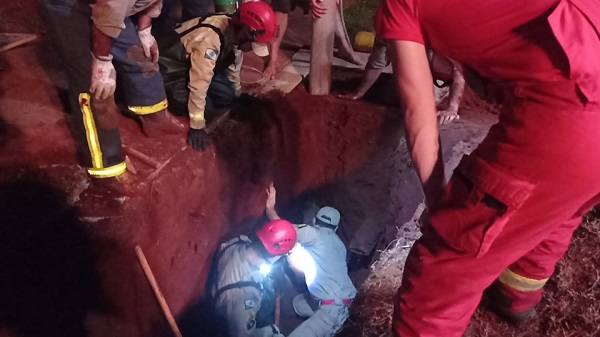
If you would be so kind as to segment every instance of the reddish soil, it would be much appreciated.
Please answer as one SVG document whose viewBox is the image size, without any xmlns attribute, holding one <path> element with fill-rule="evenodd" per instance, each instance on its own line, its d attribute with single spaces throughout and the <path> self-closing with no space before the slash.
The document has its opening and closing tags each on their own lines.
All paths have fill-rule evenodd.
<svg viewBox="0 0 600 337">
<path fill-rule="evenodd" d="M 7 66 L 0 79 L 0 232 L 0 264 L 3 268 L 0 284 L 0 336 L 168 336 L 168 327 L 133 253 L 133 247 L 138 244 L 142 247 L 172 310 L 184 324 L 184 335 L 208 336 L 213 335 L 197 326 L 201 321 L 196 305 L 201 300 L 213 250 L 224 238 L 248 230 L 262 221 L 265 187 L 271 181 L 275 182 L 283 215 L 298 218 L 304 199 L 331 204 L 347 215 L 344 226 L 351 232 L 360 226 L 365 215 L 355 210 L 365 208 L 364 200 L 372 207 L 385 207 L 391 200 L 375 194 L 382 189 L 389 194 L 400 178 L 391 171 L 405 165 L 397 148 L 399 120 L 397 114 L 383 106 L 362 102 L 345 102 L 332 97 L 311 97 L 302 86 L 285 96 L 274 94 L 265 99 L 248 99 L 214 130 L 215 146 L 204 153 L 198 153 L 185 146 L 184 135 L 152 139 L 143 137 L 134 121 L 124 117 L 120 120 L 123 143 L 162 162 L 171 160 L 153 180 L 147 179 L 154 170 L 132 157 L 138 173 L 126 175 L 127 197 L 107 195 L 92 187 L 84 171 L 78 165 L 60 97 L 66 86 L 56 57 L 46 39 L 38 43 L 6 52 Z M 599 267 L 594 250 L 598 243 L 597 227 L 579 230 L 571 250 L 559 267 L 559 277 L 551 281 L 542 309 L 543 317 L 519 334 L 487 313 L 477 313 L 468 336 L 595 335 L 594 330 L 597 294 L 594 281 Z M 43 29 L 37 17 L 33 0 L 0 4 L 0 31 L 37 32 Z M 585 322 L 584 335 L 566 329 L 579 322 Z M 394 213 L 390 211 L 369 221 L 387 221 Z M 350 82 L 344 83 L 336 88 L 347 89 Z"/>
</svg>

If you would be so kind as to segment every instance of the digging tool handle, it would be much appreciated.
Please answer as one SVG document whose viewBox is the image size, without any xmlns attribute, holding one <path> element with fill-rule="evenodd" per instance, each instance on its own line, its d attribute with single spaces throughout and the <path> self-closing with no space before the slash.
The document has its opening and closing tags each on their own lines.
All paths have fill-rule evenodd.
<svg viewBox="0 0 600 337">
<path fill-rule="evenodd" d="M 176 337 L 182 337 L 181 333 L 173 316 L 159 287 L 151 269 L 140 246 L 136 246 L 135 251 L 138 258 L 140 264 L 148 280 L 149 281 L 157 299 L 166 318 L 173 332 Z"/>
<path fill-rule="evenodd" d="M 150 166 L 154 167 L 155 169 L 160 167 L 161 163 L 158 161 L 154 159 L 139 151 L 127 146 L 123 145 L 123 150 L 128 154 L 140 160 Z"/>
</svg>

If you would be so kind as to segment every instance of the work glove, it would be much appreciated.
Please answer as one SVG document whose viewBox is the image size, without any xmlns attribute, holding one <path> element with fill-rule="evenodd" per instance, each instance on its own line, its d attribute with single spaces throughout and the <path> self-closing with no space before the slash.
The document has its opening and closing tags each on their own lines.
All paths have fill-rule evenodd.
<svg viewBox="0 0 600 337">
<path fill-rule="evenodd" d="M 112 63 L 112 55 L 96 57 L 92 53 L 92 74 L 90 91 L 96 99 L 106 99 L 114 94 L 116 87 L 116 71 Z"/>
<path fill-rule="evenodd" d="M 144 52 L 145 57 L 151 59 L 153 63 L 158 62 L 159 54 L 157 42 L 151 33 L 152 25 L 146 28 L 138 31 L 138 33 Z"/>
<path fill-rule="evenodd" d="M 211 142 L 210 137 L 204 128 L 202 129 L 198 129 L 190 128 L 188 133 L 187 142 L 194 150 L 199 151 L 203 151 L 209 146 Z"/>
</svg>

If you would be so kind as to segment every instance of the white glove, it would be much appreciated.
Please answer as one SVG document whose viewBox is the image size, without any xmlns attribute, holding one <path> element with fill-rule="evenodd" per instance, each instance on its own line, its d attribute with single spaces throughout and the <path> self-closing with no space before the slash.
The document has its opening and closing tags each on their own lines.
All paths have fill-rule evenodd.
<svg viewBox="0 0 600 337">
<path fill-rule="evenodd" d="M 96 99 L 106 99 L 114 94 L 116 87 L 116 71 L 112 63 L 113 55 L 96 57 L 92 53 L 92 74 L 90 91 Z"/>
<path fill-rule="evenodd" d="M 144 52 L 145 57 L 151 59 L 153 63 L 158 62 L 159 52 L 157 43 L 151 32 L 152 25 L 148 27 L 138 31 L 138 33 Z"/>
</svg>

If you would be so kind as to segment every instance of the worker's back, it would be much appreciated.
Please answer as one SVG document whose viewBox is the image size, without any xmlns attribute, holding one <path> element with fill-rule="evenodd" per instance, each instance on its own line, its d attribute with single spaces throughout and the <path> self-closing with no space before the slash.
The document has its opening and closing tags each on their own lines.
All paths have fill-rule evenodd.
<svg viewBox="0 0 600 337">
<path fill-rule="evenodd" d="M 298 228 L 298 241 L 311 256 L 315 265 L 315 271 L 314 275 L 305 275 L 308 289 L 313 296 L 320 300 L 327 299 L 341 299 L 354 298 L 356 290 L 348 275 L 346 260 L 346 248 L 336 233 L 331 229 L 305 225 Z"/>
</svg>

